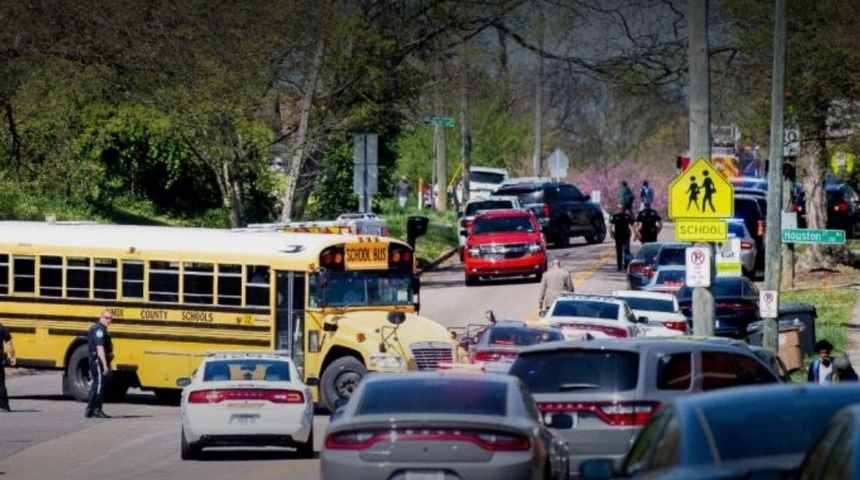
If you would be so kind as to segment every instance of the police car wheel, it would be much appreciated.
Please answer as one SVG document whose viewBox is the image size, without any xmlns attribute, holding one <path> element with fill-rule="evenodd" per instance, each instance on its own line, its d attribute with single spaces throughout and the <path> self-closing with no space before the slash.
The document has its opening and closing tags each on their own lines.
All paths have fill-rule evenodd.
<svg viewBox="0 0 860 480">
<path fill-rule="evenodd" d="M 314 458 L 314 433 L 312 429 L 308 438 L 306 442 L 298 444 L 296 453 L 298 457 L 307 459 L 308 458 Z"/>
<path fill-rule="evenodd" d="M 202 448 L 200 446 L 188 442 L 184 433 L 184 428 L 181 434 L 181 456 L 182 460 L 193 460 L 197 458 L 201 452 Z"/>
</svg>

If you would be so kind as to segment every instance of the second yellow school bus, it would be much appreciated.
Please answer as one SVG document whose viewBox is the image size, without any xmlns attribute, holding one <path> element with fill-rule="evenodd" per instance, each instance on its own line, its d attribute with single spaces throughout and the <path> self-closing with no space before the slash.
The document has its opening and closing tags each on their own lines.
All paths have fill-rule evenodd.
<svg viewBox="0 0 860 480">
<path fill-rule="evenodd" d="M 0 222 L 0 320 L 14 335 L 19 367 L 63 370 L 63 392 L 80 400 L 86 400 L 89 382 L 86 331 L 105 307 L 116 317 L 110 328 L 114 343 L 116 374 L 107 387 L 108 397 L 121 397 L 131 387 L 147 388 L 168 399 L 178 398 L 177 378 L 189 376 L 205 352 L 215 350 L 290 350 L 307 383 L 314 386 L 315 399 L 331 409 L 339 398 L 347 398 L 365 373 L 375 370 L 433 369 L 455 360 L 456 343 L 443 325 L 419 315 L 419 284 L 413 269 L 413 252 L 407 244 L 391 238 L 344 235 L 95 224 L 86 222 Z"/>
</svg>

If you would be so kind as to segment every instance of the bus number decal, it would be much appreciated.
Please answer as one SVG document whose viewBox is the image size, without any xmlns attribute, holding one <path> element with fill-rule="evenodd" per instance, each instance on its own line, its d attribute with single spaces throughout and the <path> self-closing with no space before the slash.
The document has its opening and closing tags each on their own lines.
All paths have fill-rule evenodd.
<svg viewBox="0 0 860 480">
<path fill-rule="evenodd" d="M 203 322 L 210 323 L 214 322 L 214 313 L 210 312 L 204 312 L 182 311 L 182 318 L 184 321 L 197 322 Z"/>
<path fill-rule="evenodd" d="M 141 319 L 154 320 L 167 320 L 168 314 L 166 310 L 153 310 L 143 309 L 140 313 Z"/>
<path fill-rule="evenodd" d="M 375 269 L 388 267 L 388 245 L 383 243 L 364 243 L 360 244 L 347 244 L 345 250 L 346 261 L 345 262 L 347 269 Z"/>
</svg>

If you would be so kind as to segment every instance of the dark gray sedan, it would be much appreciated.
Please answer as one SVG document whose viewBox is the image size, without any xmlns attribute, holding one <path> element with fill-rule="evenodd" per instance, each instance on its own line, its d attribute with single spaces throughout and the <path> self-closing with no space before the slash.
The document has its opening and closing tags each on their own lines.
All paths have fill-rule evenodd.
<svg viewBox="0 0 860 480">
<path fill-rule="evenodd" d="M 553 431 L 544 426 L 533 399 L 518 379 L 508 376 L 449 371 L 370 374 L 364 378 L 345 406 L 338 411 L 326 431 L 320 458 L 322 480 L 396 479 L 401 480 L 539 480 L 568 479 L 568 447 Z"/>
<path fill-rule="evenodd" d="M 831 417 L 842 408 L 860 399 L 860 383 L 830 385 L 806 384 L 786 384 L 745 387 L 681 397 L 663 407 L 643 429 L 624 459 L 620 472 L 613 472 L 613 461 L 609 458 L 584 462 L 579 468 L 584 480 L 607 480 L 611 478 L 662 479 L 745 479 L 754 474 L 756 478 L 784 478 L 797 468 L 807 451 L 827 426 Z"/>
</svg>

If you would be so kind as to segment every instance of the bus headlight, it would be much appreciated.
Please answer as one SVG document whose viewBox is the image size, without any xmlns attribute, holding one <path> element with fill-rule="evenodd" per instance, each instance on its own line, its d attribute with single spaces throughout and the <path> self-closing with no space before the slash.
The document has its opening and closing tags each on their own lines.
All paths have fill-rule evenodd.
<svg viewBox="0 0 860 480">
<path fill-rule="evenodd" d="M 370 357 L 369 370 L 380 372 L 403 372 L 407 370 L 407 366 L 405 361 L 402 357 L 386 354 L 377 354 Z"/>
</svg>

